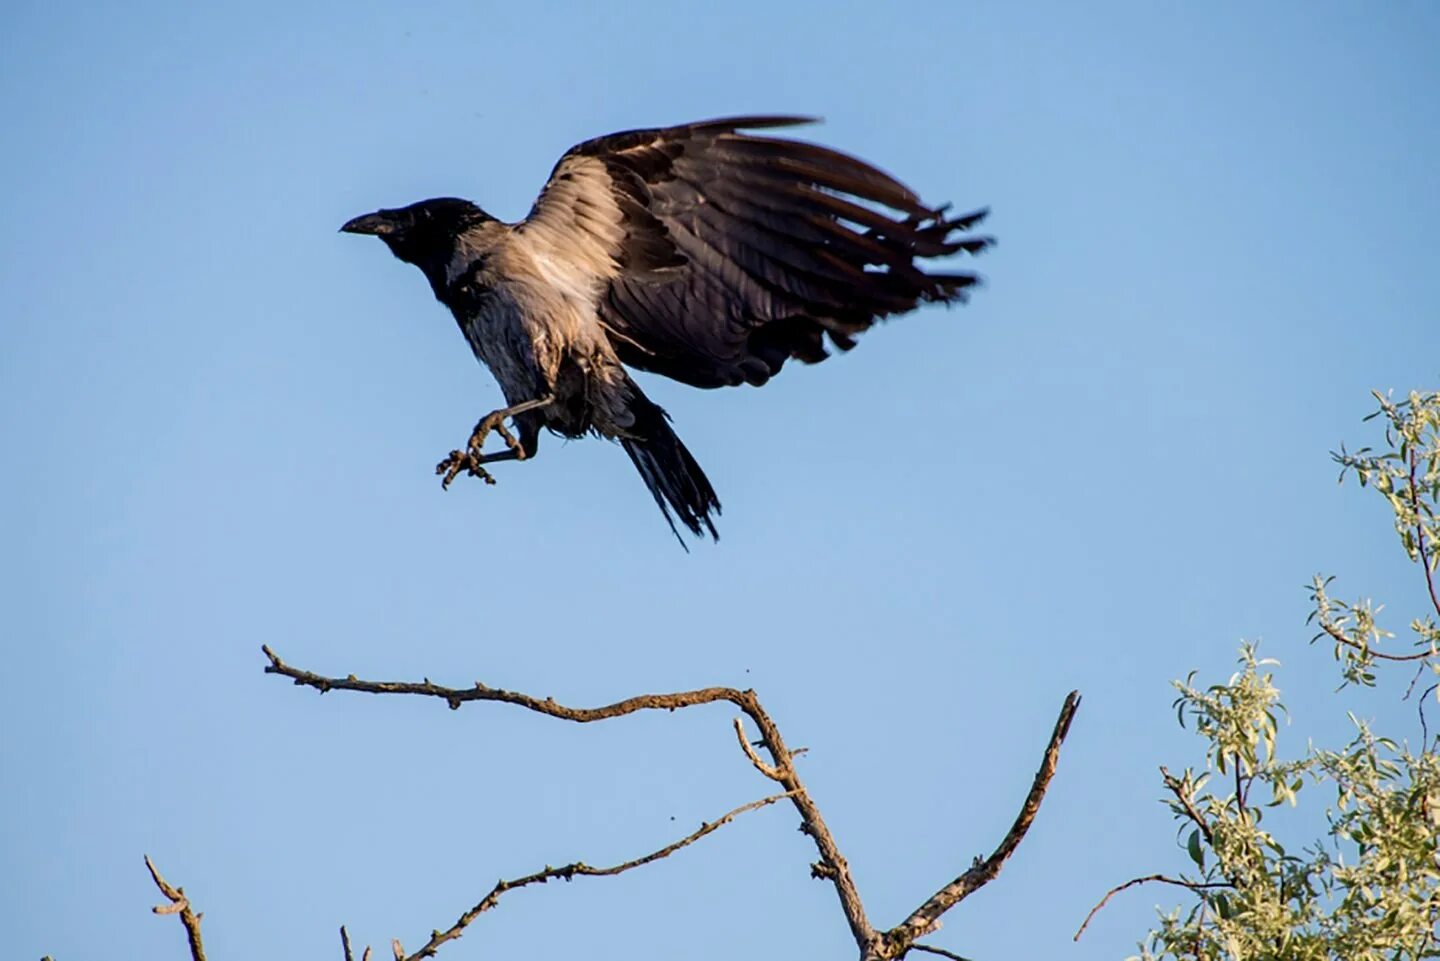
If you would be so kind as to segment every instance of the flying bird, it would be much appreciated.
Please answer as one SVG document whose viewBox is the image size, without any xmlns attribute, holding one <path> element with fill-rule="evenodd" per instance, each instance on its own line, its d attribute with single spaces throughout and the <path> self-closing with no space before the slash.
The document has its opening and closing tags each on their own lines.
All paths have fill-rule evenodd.
<svg viewBox="0 0 1440 961">
<path fill-rule="evenodd" d="M 453 451 L 436 469 L 446 488 L 462 471 L 494 483 L 484 464 L 535 457 L 542 428 L 573 439 L 590 433 L 620 441 L 676 535 L 675 518 L 694 535 L 714 537 L 720 502 L 701 468 L 670 426 L 668 414 L 647 398 L 625 368 L 649 371 L 700 388 L 766 383 L 791 358 L 810 364 L 826 359 L 828 344 L 845 352 L 877 319 L 910 311 L 923 302 L 960 302 L 979 278 L 970 272 L 923 272 L 916 261 L 984 250 L 992 239 L 967 233 L 988 211 L 949 216 L 947 206 L 929 207 L 903 184 L 865 162 L 820 145 L 744 132 L 812 122 L 802 117 L 754 116 L 621 132 L 580 143 L 561 156 L 528 216 L 517 224 L 500 221 L 465 199 L 439 198 L 355 217 L 341 231 L 378 236 L 397 258 L 420 268 L 440 302 L 450 309 L 477 359 L 494 373 L 508 405 L 481 418 L 464 449 Z M 505 450 L 482 452 L 492 431 L 505 442 Z"/>
</svg>

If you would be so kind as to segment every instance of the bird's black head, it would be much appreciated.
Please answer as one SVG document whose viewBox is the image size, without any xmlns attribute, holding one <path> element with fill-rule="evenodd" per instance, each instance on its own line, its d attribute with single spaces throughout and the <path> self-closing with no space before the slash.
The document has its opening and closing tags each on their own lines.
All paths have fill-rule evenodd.
<svg viewBox="0 0 1440 961">
<path fill-rule="evenodd" d="M 376 235 L 383 241 L 397 258 L 420 267 L 435 286 L 441 279 L 455 249 L 455 238 L 475 226 L 496 220 L 478 206 L 466 200 L 454 198 L 436 198 L 395 209 L 384 209 L 352 219 L 339 228 L 342 232 Z"/>
</svg>

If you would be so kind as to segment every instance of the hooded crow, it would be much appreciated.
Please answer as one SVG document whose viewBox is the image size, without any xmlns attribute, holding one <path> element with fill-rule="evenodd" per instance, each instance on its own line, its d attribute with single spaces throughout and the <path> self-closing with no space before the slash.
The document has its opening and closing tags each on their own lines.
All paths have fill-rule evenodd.
<svg viewBox="0 0 1440 961">
<path fill-rule="evenodd" d="M 991 239 L 967 233 L 988 211 L 949 216 L 946 207 L 929 207 L 901 182 L 857 159 L 819 145 L 743 132 L 811 122 L 801 117 L 755 116 L 623 132 L 580 143 L 562 156 L 528 216 L 517 224 L 499 221 L 469 201 L 443 197 L 353 218 L 341 230 L 380 237 L 396 257 L 421 269 L 438 300 L 450 309 L 475 355 L 495 375 L 508 405 L 483 417 L 465 446 L 436 466 L 446 488 L 461 471 L 494 483 L 484 464 L 534 457 L 542 427 L 569 438 L 595 433 L 621 443 L 670 525 L 713 537 L 720 503 L 708 479 L 672 429 L 667 414 L 645 396 L 625 367 L 648 371 L 700 388 L 766 383 L 791 357 L 812 364 L 827 357 L 827 344 L 844 351 L 878 319 L 912 310 L 924 302 L 960 302 L 979 278 L 970 272 L 923 272 L 916 261 L 984 251 Z M 490 432 L 500 435 L 507 448 L 485 454 L 481 448 Z"/>
</svg>

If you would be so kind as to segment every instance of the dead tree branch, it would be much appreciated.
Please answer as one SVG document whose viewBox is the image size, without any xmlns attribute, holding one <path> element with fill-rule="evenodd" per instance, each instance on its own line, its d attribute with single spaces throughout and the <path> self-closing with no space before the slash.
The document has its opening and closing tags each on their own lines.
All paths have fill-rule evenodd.
<svg viewBox="0 0 1440 961">
<path fill-rule="evenodd" d="M 466 928 L 479 916 L 495 907 L 502 895 L 509 891 L 534 884 L 543 884 L 553 879 L 571 880 L 576 877 L 599 877 L 614 876 L 667 857 L 722 827 L 742 814 L 773 804 L 790 796 L 784 793 L 760 799 L 734 809 L 714 821 L 702 823 L 698 830 L 650 854 L 609 867 L 601 868 L 592 867 L 582 862 L 575 862 L 558 868 L 549 866 L 538 872 L 510 880 L 501 880 L 480 902 L 464 913 L 447 931 L 434 931 L 428 943 L 413 954 L 407 956 L 396 954 L 405 961 L 420 961 L 434 956 L 442 944 L 460 937 Z"/>
<path fill-rule="evenodd" d="M 446 932 L 435 932 L 426 946 L 407 958 L 397 941 L 393 946 L 397 961 L 416 961 L 433 956 L 440 945 L 458 936 L 478 915 L 491 908 L 506 890 L 555 878 L 612 874 L 651 862 L 693 842 L 744 811 L 788 798 L 801 816 L 801 831 L 811 838 L 820 856 L 812 868 L 812 876 L 831 882 L 863 961 L 896 961 L 913 949 L 958 958 L 942 949 L 916 944 L 917 939 L 937 929 L 940 916 L 995 877 L 1022 840 L 1034 820 L 1058 764 L 1059 751 L 1080 701 L 1077 691 L 1066 698 L 1030 790 L 1010 830 L 993 853 L 934 894 L 899 925 L 887 931 L 877 931 L 867 917 L 849 865 L 794 766 L 795 757 L 753 690 L 714 687 L 674 693 L 640 695 L 595 708 L 568 707 L 552 699 L 490 687 L 480 682 L 466 688 L 448 688 L 424 679 L 420 682 L 366 681 L 355 676 L 329 677 L 289 665 L 267 646 L 262 649 L 269 662 L 264 670 L 323 693 L 333 690 L 432 697 L 444 701 L 452 710 L 472 701 L 499 701 L 562 720 L 585 724 L 644 711 L 677 709 L 719 702 L 730 702 L 754 723 L 760 734 L 759 746 L 771 757 L 767 763 L 746 738 L 743 721 L 737 717 L 734 724 L 739 744 L 754 768 L 786 789 L 783 793 L 747 805 L 659 852 L 609 869 L 593 869 L 581 863 L 551 869 L 511 881 L 503 881 Z"/>
<path fill-rule="evenodd" d="M 340 929 L 344 961 L 354 961 L 353 953 L 350 944 L 348 932 L 343 924 Z M 362 961 L 371 961 L 371 947 L 367 945 L 362 954 Z"/>
<path fill-rule="evenodd" d="M 774 767 L 764 762 L 758 755 L 745 735 L 743 721 L 737 716 L 734 720 L 734 727 L 740 747 L 757 771 L 771 780 L 782 781 L 784 776 Z"/>
<path fill-rule="evenodd" d="M 969 959 L 950 951 L 932 946 L 921 944 L 913 944 L 911 950 L 933 954 L 956 961 L 969 961 Z"/>
<path fill-rule="evenodd" d="M 545 715 L 579 723 L 590 723 L 648 710 L 672 710 L 725 701 L 734 704 L 754 722 L 774 763 L 770 766 L 802 817 L 802 830 L 811 837 L 820 852 L 827 879 L 833 883 L 856 944 L 864 946 L 876 941 L 877 934 L 868 920 L 848 866 L 822 816 L 793 768 L 793 757 L 773 721 L 764 710 L 753 691 L 714 687 L 678 693 L 641 695 L 596 708 L 573 708 L 526 694 L 489 687 L 479 682 L 470 688 L 448 688 L 429 682 L 375 682 L 360 680 L 353 675 L 342 678 L 331 678 L 289 666 L 267 646 L 262 648 L 270 663 L 264 671 L 291 678 L 297 685 L 311 687 L 323 693 L 336 689 L 381 694 L 404 694 L 433 697 L 444 701 L 453 709 L 472 701 L 497 701 L 522 707 Z"/>
<path fill-rule="evenodd" d="M 170 903 L 153 907 L 153 912 L 158 915 L 179 914 L 186 933 L 192 961 L 206 961 L 200 926 L 202 915 L 194 911 L 182 888 L 172 886 L 161 874 L 147 855 L 144 859 L 150 874 L 157 887 Z"/>
<path fill-rule="evenodd" d="M 1058 766 L 1059 752 L 1080 702 L 1079 692 L 1071 692 L 1065 700 L 1027 797 L 1009 831 L 989 857 L 977 863 L 939 891 L 913 912 L 907 919 L 884 935 L 888 952 L 880 957 L 899 958 L 914 945 L 915 940 L 936 929 L 941 916 L 978 889 L 993 880 L 1023 839 L 1037 815 L 1045 794 Z"/>
</svg>

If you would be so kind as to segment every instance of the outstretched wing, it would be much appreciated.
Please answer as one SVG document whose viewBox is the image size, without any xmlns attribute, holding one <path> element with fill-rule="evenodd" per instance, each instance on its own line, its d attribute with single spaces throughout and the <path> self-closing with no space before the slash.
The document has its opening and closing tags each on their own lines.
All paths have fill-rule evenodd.
<svg viewBox="0 0 1440 961">
<path fill-rule="evenodd" d="M 517 227 L 553 281 L 588 287 L 598 299 L 599 314 L 623 363 L 700 387 L 766 382 L 791 356 L 811 364 L 827 357 L 826 340 L 843 351 L 879 318 L 911 310 L 924 301 L 959 301 L 979 278 L 969 272 L 924 273 L 916 260 L 983 251 L 991 239 L 963 234 L 987 214 L 983 210 L 957 217 L 926 205 L 902 183 L 859 160 L 822 146 L 739 132 L 811 122 L 797 117 L 748 117 L 618 133 L 579 144 L 563 155 L 529 217 Z"/>
</svg>

